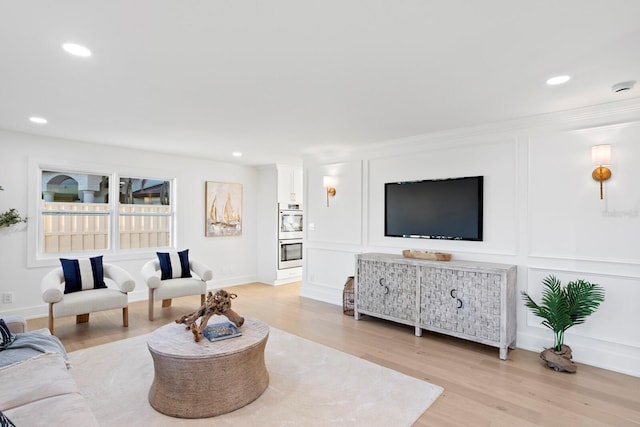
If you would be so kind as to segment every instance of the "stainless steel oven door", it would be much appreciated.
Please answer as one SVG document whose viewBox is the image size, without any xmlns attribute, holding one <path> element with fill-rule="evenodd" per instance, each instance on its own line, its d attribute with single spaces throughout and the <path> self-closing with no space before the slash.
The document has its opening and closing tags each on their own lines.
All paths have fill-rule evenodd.
<svg viewBox="0 0 640 427">
<path fill-rule="evenodd" d="M 278 237 L 282 240 L 287 239 L 301 239 L 303 236 L 303 210 L 279 210 L 279 233 Z"/>
<path fill-rule="evenodd" d="M 279 252 L 278 269 L 284 269 L 297 267 L 301 267 L 302 265 L 303 244 L 302 239 L 289 239 L 285 240 L 279 240 Z"/>
</svg>

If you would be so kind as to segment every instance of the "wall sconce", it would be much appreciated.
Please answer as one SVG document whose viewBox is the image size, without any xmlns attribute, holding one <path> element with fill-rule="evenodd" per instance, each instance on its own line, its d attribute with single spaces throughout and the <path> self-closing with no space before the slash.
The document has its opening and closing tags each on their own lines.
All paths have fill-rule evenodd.
<svg viewBox="0 0 640 427">
<path fill-rule="evenodd" d="M 612 174 L 610 169 L 604 166 L 611 164 L 611 145 L 605 144 L 601 145 L 592 146 L 592 165 L 597 167 L 592 171 L 592 178 L 600 183 L 600 199 L 603 199 L 603 182 L 611 178 Z"/>
<path fill-rule="evenodd" d="M 324 176 L 323 179 L 323 187 L 325 188 L 326 192 L 326 197 L 327 207 L 329 207 L 329 199 L 330 197 L 334 197 L 336 194 L 335 181 L 334 177 L 330 176 Z"/>
</svg>

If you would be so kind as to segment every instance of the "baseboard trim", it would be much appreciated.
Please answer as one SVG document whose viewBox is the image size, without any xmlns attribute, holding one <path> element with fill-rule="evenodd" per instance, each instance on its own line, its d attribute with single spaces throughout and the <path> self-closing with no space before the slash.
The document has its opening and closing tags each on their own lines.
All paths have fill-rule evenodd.
<svg viewBox="0 0 640 427">
<path fill-rule="evenodd" d="M 342 291 L 331 287 L 325 286 L 321 284 L 305 281 L 300 290 L 300 296 L 325 302 L 331 304 L 341 306 L 342 304 Z"/>
<path fill-rule="evenodd" d="M 633 347 L 620 344 L 576 336 L 565 337 L 565 343 L 572 348 L 573 360 L 576 362 L 621 373 L 622 374 L 640 377 L 640 349 Z M 544 338 L 532 334 L 518 332 L 517 337 L 517 348 L 535 352 L 539 352 L 552 345 L 552 338 L 550 334 Z M 610 363 L 614 360 L 615 364 Z"/>
</svg>

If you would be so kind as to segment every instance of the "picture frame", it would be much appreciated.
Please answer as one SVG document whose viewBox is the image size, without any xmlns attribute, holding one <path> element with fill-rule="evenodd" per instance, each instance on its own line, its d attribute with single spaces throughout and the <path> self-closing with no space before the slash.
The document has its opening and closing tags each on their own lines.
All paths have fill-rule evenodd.
<svg viewBox="0 0 640 427">
<path fill-rule="evenodd" d="M 242 184 L 238 183 L 217 182 L 213 181 L 206 181 L 205 186 L 205 237 L 221 237 L 240 236 L 242 233 L 242 213 L 243 191 Z"/>
</svg>

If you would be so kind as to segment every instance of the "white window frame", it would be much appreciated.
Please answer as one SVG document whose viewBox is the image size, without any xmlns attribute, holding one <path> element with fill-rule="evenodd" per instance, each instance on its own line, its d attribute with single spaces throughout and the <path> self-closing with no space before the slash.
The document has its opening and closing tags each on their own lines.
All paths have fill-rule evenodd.
<svg viewBox="0 0 640 427">
<path fill-rule="evenodd" d="M 160 250 L 164 251 L 176 248 L 175 231 L 175 203 L 174 194 L 175 179 L 159 178 L 151 176 L 135 174 L 119 174 L 115 177 L 118 181 L 122 178 L 143 179 L 149 179 L 161 181 L 168 181 L 170 184 L 169 204 L 170 210 L 168 214 L 157 213 L 153 214 L 149 213 L 145 214 L 121 214 L 119 209 L 120 205 L 119 200 L 120 195 L 118 186 L 110 186 L 110 200 L 118 201 L 114 211 L 116 211 L 114 219 L 119 231 L 114 235 L 114 249 L 116 252 L 125 253 L 145 251 L 146 252 Z M 170 242 L 168 246 L 143 248 L 139 249 L 137 248 L 121 249 L 120 233 L 120 216 L 160 216 L 169 217 L 171 222 Z M 115 195 L 112 195 L 112 187 L 114 187 Z"/>
<path fill-rule="evenodd" d="M 77 163 L 73 164 L 66 160 L 42 160 L 29 158 L 28 214 L 27 267 L 38 267 L 59 265 L 59 258 L 74 258 L 103 255 L 109 260 L 145 259 L 155 255 L 156 250 L 176 250 L 177 234 L 177 205 L 176 201 L 177 189 L 177 179 L 165 176 L 157 171 L 141 168 L 134 170 L 123 170 L 113 167 L 81 161 L 85 167 L 79 168 Z M 42 211 L 41 207 L 42 189 L 42 171 L 56 171 L 83 174 L 108 176 L 110 181 L 109 192 L 109 249 L 93 251 L 84 251 L 44 253 L 42 246 Z M 171 223 L 169 246 L 127 249 L 120 249 L 120 235 L 119 188 L 118 184 L 121 177 L 126 178 L 139 178 L 170 181 L 170 210 L 169 214 Z"/>
</svg>

